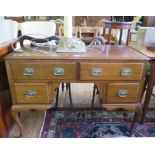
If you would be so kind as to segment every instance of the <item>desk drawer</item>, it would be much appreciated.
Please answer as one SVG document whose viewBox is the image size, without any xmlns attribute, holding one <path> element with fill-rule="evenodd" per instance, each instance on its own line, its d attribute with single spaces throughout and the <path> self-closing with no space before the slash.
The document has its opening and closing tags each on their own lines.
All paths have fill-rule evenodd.
<svg viewBox="0 0 155 155">
<path fill-rule="evenodd" d="M 145 64 L 141 63 L 92 63 L 94 64 L 86 63 L 81 63 L 80 66 L 80 79 L 83 80 L 140 80 L 142 75 L 143 65 Z"/>
<path fill-rule="evenodd" d="M 50 103 L 50 96 L 48 96 L 52 93 L 49 92 L 50 88 L 48 84 L 44 83 L 34 84 L 28 83 L 30 84 L 24 83 L 19 83 L 21 84 L 15 83 L 14 85 L 16 97 L 17 103 L 31 103 L 29 104 L 34 103 Z"/>
<path fill-rule="evenodd" d="M 45 64 L 37 63 L 39 64 L 25 63 L 26 64 L 20 63 L 15 63 L 10 67 L 12 68 L 13 78 L 16 79 L 32 80 L 43 79 L 65 79 L 72 80 L 76 79 L 76 64 L 74 63 L 55 64 L 53 63 Z"/>
<path fill-rule="evenodd" d="M 115 102 L 113 103 L 122 102 L 120 103 L 127 102 L 137 102 L 138 98 L 139 88 L 139 83 L 108 83 L 107 94 L 107 102 Z"/>
</svg>

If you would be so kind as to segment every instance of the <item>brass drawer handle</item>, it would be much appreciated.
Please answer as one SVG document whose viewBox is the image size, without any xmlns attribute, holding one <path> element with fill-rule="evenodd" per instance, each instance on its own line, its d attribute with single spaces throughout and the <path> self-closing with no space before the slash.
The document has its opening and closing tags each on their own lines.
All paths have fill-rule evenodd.
<svg viewBox="0 0 155 155">
<path fill-rule="evenodd" d="M 34 74 L 34 68 L 25 68 L 24 71 L 24 75 L 29 76 L 35 75 Z"/>
<path fill-rule="evenodd" d="M 118 92 L 118 96 L 122 98 L 124 98 L 128 96 L 128 90 L 119 90 Z"/>
<path fill-rule="evenodd" d="M 59 76 L 64 75 L 64 68 L 54 68 L 53 73 L 54 75 Z"/>
<path fill-rule="evenodd" d="M 130 68 L 122 68 L 120 74 L 123 76 L 128 76 L 132 74 L 132 69 Z"/>
<path fill-rule="evenodd" d="M 91 75 L 95 76 L 99 76 L 102 75 L 102 69 L 100 68 L 92 68 Z"/>
<path fill-rule="evenodd" d="M 29 90 L 24 94 L 28 97 L 32 97 L 31 98 L 36 96 L 37 95 L 37 91 L 33 90 Z"/>
</svg>

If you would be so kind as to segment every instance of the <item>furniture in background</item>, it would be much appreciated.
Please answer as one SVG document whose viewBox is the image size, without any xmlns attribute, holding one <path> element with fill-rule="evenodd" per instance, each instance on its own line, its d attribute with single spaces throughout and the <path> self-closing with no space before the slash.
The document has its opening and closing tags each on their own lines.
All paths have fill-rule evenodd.
<svg viewBox="0 0 155 155">
<path fill-rule="evenodd" d="M 18 23 L 15 21 L 9 20 L 5 20 L 5 19 L 1 21 L 0 24 L 0 44 L 5 42 L 10 41 L 17 38 L 18 32 Z"/>
<path fill-rule="evenodd" d="M 103 36 L 106 36 L 106 29 L 110 30 L 108 31 L 108 35 L 107 42 L 106 44 L 112 44 L 110 43 L 115 44 L 117 41 L 119 45 L 121 45 L 123 40 L 123 43 L 124 41 L 126 45 L 128 45 L 130 37 L 131 22 L 117 22 L 109 21 L 105 21 L 104 24 Z M 119 30 L 119 34 L 117 32 L 116 35 L 116 40 L 112 42 L 111 41 L 112 35 L 111 31 L 112 33 L 112 29 Z M 124 37 L 123 35 L 123 30 L 126 29 L 127 29 L 127 35 L 126 33 Z M 117 36 L 119 35 L 119 37 Z"/>
<path fill-rule="evenodd" d="M 91 43 L 98 34 L 97 35 L 98 30 L 97 27 L 79 27 L 79 37 L 84 43 L 88 45 L 89 44 Z"/>
<path fill-rule="evenodd" d="M 24 22 L 20 24 L 21 33 L 22 35 L 26 35 L 31 36 L 37 38 L 44 38 L 52 36 L 54 36 L 56 32 L 56 26 L 55 22 L 51 21 L 30 21 L 28 22 Z"/>
<path fill-rule="evenodd" d="M 79 30 L 77 26 L 75 27 L 74 25 L 72 28 L 72 36 L 74 37 L 78 37 L 78 34 Z M 60 26 L 59 29 L 59 36 L 64 36 L 64 26 Z"/>
<path fill-rule="evenodd" d="M 12 42 L 8 42 L 0 45 L 0 137 L 7 137 L 8 135 L 8 131 L 11 125 L 12 120 L 11 117 L 11 103 L 12 103 L 10 95 L 9 88 L 8 80 L 5 66 L 4 57 L 8 54 L 12 52 L 12 48 L 11 46 Z"/>
<path fill-rule="evenodd" d="M 136 41 L 139 46 L 145 46 L 145 47 L 151 44 L 155 44 L 155 27 L 139 27 L 137 34 L 137 41 Z"/>
</svg>

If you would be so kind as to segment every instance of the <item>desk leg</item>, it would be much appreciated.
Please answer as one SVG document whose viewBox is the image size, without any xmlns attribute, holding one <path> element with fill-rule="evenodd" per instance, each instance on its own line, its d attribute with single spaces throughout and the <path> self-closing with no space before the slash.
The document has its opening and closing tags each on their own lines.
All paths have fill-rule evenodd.
<svg viewBox="0 0 155 155">
<path fill-rule="evenodd" d="M 130 138 L 132 135 L 133 129 L 135 126 L 136 122 L 138 122 L 138 119 L 139 121 L 142 113 L 141 107 L 140 109 L 139 106 L 135 112 L 135 115 L 132 122 L 130 126 L 129 133 Z"/>
<path fill-rule="evenodd" d="M 13 118 L 17 124 L 18 127 L 20 131 L 20 133 L 19 137 L 23 137 L 24 135 L 24 128 L 21 122 L 20 121 L 18 113 L 20 112 L 12 110 L 11 113 L 13 117 Z"/>
<path fill-rule="evenodd" d="M 145 122 L 144 121 L 145 117 L 149 104 L 151 97 L 152 92 L 153 90 L 155 78 L 155 62 L 153 59 L 151 62 L 151 71 L 149 79 L 147 88 L 146 93 L 145 99 L 142 111 L 142 114 L 141 123 Z"/>
</svg>

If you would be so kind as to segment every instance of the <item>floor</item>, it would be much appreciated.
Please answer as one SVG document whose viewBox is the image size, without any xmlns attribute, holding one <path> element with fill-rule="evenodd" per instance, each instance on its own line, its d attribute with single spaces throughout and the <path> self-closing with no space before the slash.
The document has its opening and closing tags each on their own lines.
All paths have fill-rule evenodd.
<svg viewBox="0 0 155 155">
<path fill-rule="evenodd" d="M 46 112 L 34 110 L 28 110 L 30 111 L 22 112 L 20 118 L 25 128 L 24 138 L 25 137 L 30 138 L 35 138 L 39 137 L 40 131 L 43 124 L 45 113 Z M 81 83 L 77 84 L 73 83 L 72 85 L 71 83 L 72 94 L 73 106 L 78 107 L 91 107 L 92 93 L 93 88 L 93 84 L 88 83 L 88 84 Z M 63 93 L 61 90 L 61 86 L 60 86 L 59 105 L 60 110 L 62 106 L 70 107 L 69 102 L 68 91 L 65 90 Z M 11 129 L 9 133 L 9 137 L 17 137 L 19 134 L 18 129 L 16 125 L 14 125 Z M 155 107 L 155 99 L 153 96 L 151 99 L 151 104 L 150 102 L 151 107 Z M 97 94 L 95 97 L 95 105 L 98 105 L 99 103 L 99 99 Z"/>
</svg>

